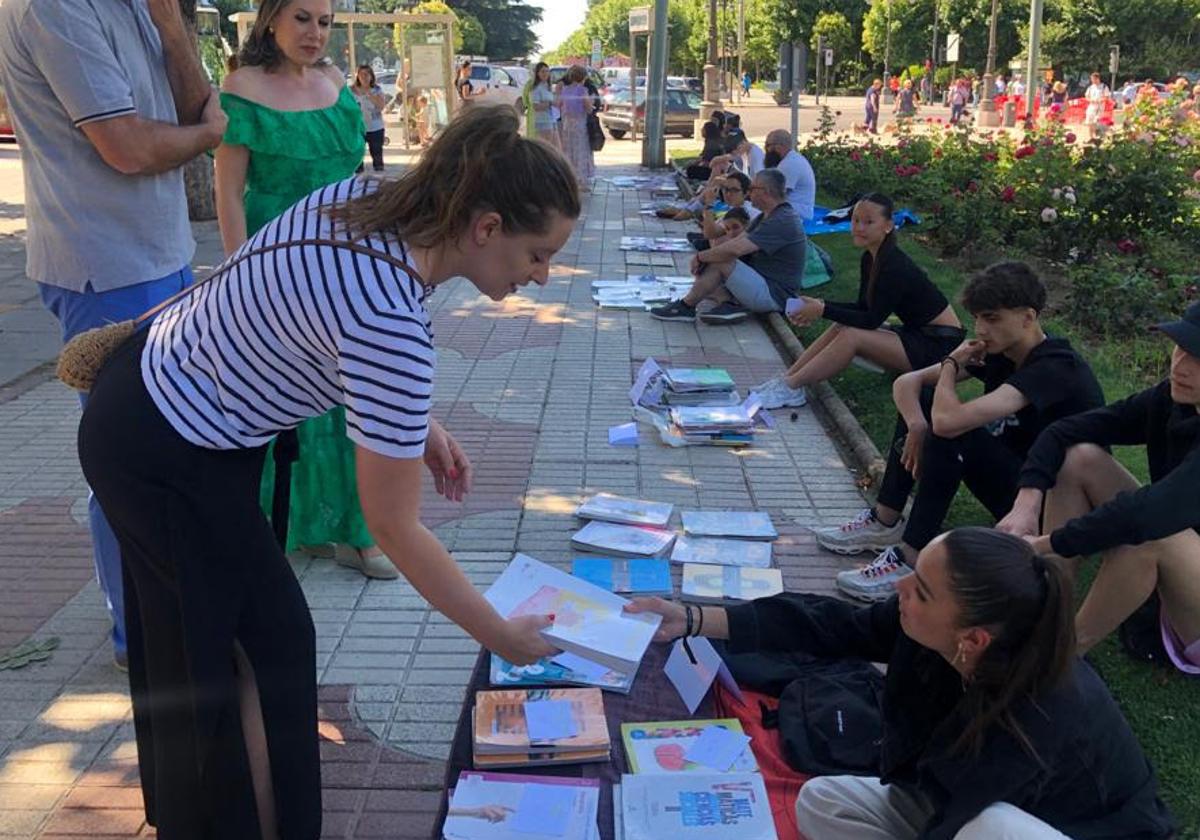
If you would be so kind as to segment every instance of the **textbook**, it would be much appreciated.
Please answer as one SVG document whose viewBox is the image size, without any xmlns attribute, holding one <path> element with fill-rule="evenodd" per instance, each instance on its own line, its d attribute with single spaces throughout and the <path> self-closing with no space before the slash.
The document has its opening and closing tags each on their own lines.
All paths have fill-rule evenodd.
<svg viewBox="0 0 1200 840">
<path fill-rule="evenodd" d="M 519 689 L 480 691 L 476 693 L 473 718 L 474 750 L 478 755 L 519 755 L 532 752 L 561 753 L 607 751 L 610 746 L 602 696 L 597 688 L 529 688 Z M 527 705 L 547 702 L 558 704 L 569 717 L 570 730 L 576 734 L 567 737 L 536 739 L 531 737 Z"/>
<path fill-rule="evenodd" d="M 671 561 L 677 563 L 695 563 L 745 567 L 765 569 L 771 566 L 772 546 L 770 542 L 760 541 L 677 536 L 671 555 Z"/>
<path fill-rule="evenodd" d="M 580 550 L 597 552 L 622 557 L 646 556 L 657 557 L 667 553 L 675 539 L 675 534 L 670 531 L 647 527 L 624 525 L 596 521 L 592 521 L 572 537 L 572 545 Z"/>
<path fill-rule="evenodd" d="M 662 617 L 650 614 L 629 615 L 623 612 L 628 600 L 523 554 L 517 554 L 507 568 L 485 593 L 485 597 L 504 618 L 531 614 L 554 615 L 554 623 L 542 631 L 547 640 L 559 648 L 624 674 L 634 675 Z"/>
<path fill-rule="evenodd" d="M 701 391 L 728 391 L 733 389 L 734 383 L 728 372 L 722 368 L 666 368 L 664 374 L 668 387 L 678 393 Z"/>
<path fill-rule="evenodd" d="M 491 653 L 489 679 L 492 686 L 503 687 L 540 686 L 553 685 L 592 686 L 608 691 L 624 694 L 628 694 L 632 686 L 634 675 L 612 670 L 597 663 L 591 663 L 581 657 L 568 660 L 566 654 L 551 658 L 544 658 L 525 666 L 514 665 L 497 654 Z"/>
<path fill-rule="evenodd" d="M 768 513 L 753 511 L 682 511 L 683 530 L 690 536 L 703 537 L 723 537 L 759 540 L 773 540 L 779 536 Z"/>
<path fill-rule="evenodd" d="M 622 740 L 630 770 L 636 774 L 655 774 L 689 772 L 714 773 L 712 769 L 685 759 L 686 754 L 705 729 L 711 726 L 718 726 L 740 734 L 744 731 L 738 719 L 713 719 L 709 720 L 696 720 L 623 723 L 621 727 Z M 735 761 L 729 772 L 758 772 L 758 766 L 752 751 L 749 746 Z"/>
<path fill-rule="evenodd" d="M 681 773 L 672 775 L 656 774 L 623 775 L 621 782 L 621 819 L 624 840 L 778 840 L 771 809 L 762 776 L 757 773 L 736 773 L 716 774 Z"/>
<path fill-rule="evenodd" d="M 621 236 L 620 251 L 664 252 L 677 252 L 686 253 L 694 250 L 692 244 L 685 238 L 669 237 Z"/>
<path fill-rule="evenodd" d="M 447 815 L 443 828 L 443 840 L 592 840 L 599 837 L 596 819 L 599 805 L 600 780 L 522 774 L 463 771 L 450 792 Z"/>
<path fill-rule="evenodd" d="M 575 511 L 575 515 L 581 518 L 621 524 L 642 525 L 666 527 L 674 508 L 672 504 L 641 500 L 619 496 L 607 493 L 598 493 L 585 500 Z"/>
<path fill-rule="evenodd" d="M 682 595 L 689 600 L 704 603 L 718 603 L 728 600 L 751 600 L 776 595 L 783 592 L 782 572 L 778 569 L 757 569 L 687 563 L 683 567 Z"/>
<path fill-rule="evenodd" d="M 673 591 L 668 560 L 656 558 L 643 558 L 617 559 L 597 557 L 580 557 L 573 560 L 572 574 L 609 591 L 637 596 L 670 595 Z"/>
</svg>

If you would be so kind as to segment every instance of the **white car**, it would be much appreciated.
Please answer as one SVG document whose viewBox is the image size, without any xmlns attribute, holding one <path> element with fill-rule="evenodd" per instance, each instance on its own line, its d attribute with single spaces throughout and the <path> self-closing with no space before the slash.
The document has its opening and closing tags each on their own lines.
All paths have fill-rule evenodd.
<svg viewBox="0 0 1200 840">
<path fill-rule="evenodd" d="M 477 101 L 488 104 L 506 104 L 518 109 L 522 97 L 523 87 L 518 81 L 506 68 L 484 64 L 471 64 L 471 83 L 474 90 L 483 87 L 487 92 Z"/>
</svg>

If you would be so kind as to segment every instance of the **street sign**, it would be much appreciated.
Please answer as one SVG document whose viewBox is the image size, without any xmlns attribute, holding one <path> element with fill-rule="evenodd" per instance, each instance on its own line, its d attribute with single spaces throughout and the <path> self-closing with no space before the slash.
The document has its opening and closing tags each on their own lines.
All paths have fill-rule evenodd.
<svg viewBox="0 0 1200 840">
<path fill-rule="evenodd" d="M 833 49 L 825 49 L 824 54 L 824 63 L 826 67 L 831 67 L 833 64 Z"/>
<path fill-rule="evenodd" d="M 953 32 L 947 34 L 945 60 L 950 63 L 959 61 L 959 50 L 961 37 L 959 33 Z"/>
<path fill-rule="evenodd" d="M 653 16 L 651 12 L 651 7 L 636 7 L 630 9 L 628 16 L 630 35 L 650 33 L 653 29 Z"/>
<path fill-rule="evenodd" d="M 591 56 L 591 67 L 597 67 L 601 66 L 602 60 L 602 45 L 600 39 L 596 38 L 592 39 Z"/>
</svg>

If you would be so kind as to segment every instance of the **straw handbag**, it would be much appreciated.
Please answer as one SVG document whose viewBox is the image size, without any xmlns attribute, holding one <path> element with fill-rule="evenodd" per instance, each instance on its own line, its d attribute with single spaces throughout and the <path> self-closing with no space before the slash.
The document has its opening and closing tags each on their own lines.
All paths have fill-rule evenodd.
<svg viewBox="0 0 1200 840">
<path fill-rule="evenodd" d="M 390 254 L 349 241 L 319 238 L 310 238 L 271 244 L 233 255 L 204 278 L 170 297 L 136 318 L 91 329 L 76 335 L 64 346 L 59 356 L 56 371 L 58 378 L 68 386 L 82 392 L 90 391 L 100 371 L 108 359 L 122 343 L 135 333 L 139 326 L 151 320 L 162 311 L 210 281 L 250 258 L 285 248 L 304 246 L 318 246 L 347 250 L 366 255 L 390 264 L 424 286 L 425 282 L 413 268 Z"/>
</svg>

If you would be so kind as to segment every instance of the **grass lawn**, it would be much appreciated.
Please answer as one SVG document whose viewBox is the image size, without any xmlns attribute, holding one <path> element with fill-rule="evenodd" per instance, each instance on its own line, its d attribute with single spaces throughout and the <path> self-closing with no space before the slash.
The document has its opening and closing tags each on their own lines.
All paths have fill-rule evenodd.
<svg viewBox="0 0 1200 840">
<path fill-rule="evenodd" d="M 1179 672 L 1137 664 L 1121 653 L 1115 635 L 1096 648 L 1090 657 L 1107 681 L 1158 772 L 1164 798 L 1182 825 L 1181 837 L 1200 837 L 1200 680 L 1185 678 Z M 1090 360 L 1110 402 L 1158 381 L 1146 358 L 1167 360 L 1170 348 L 1165 339 L 1131 346 L 1094 342 L 1050 318 L 1046 326 L 1051 333 L 1066 337 Z M 881 451 L 885 452 L 895 426 L 895 412 L 891 397 L 891 376 L 867 373 L 852 367 L 831 382 Z M 832 255 L 837 273 L 832 283 L 809 292 L 813 296 L 851 302 L 857 295 L 860 251 L 853 246 L 848 233 L 819 236 L 814 240 Z M 964 272 L 938 259 L 909 235 L 901 233 L 901 245 L 957 306 Z M 991 524 L 990 514 L 964 489 L 958 494 L 946 525 Z M 1117 450 L 1118 458 L 1143 482 L 1148 477 L 1142 449 Z M 804 343 L 811 343 L 829 323 L 820 320 L 814 326 L 797 332 Z M 1096 562 L 1085 563 L 1081 586 L 1086 585 L 1095 570 Z M 958 306 L 963 321 L 969 328 L 970 322 Z"/>
</svg>

